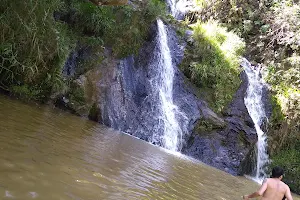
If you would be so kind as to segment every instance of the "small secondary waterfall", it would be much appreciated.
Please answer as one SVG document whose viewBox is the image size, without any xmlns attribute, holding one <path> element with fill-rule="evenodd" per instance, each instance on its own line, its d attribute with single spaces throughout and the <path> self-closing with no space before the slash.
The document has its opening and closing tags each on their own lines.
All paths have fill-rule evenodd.
<svg viewBox="0 0 300 200">
<path fill-rule="evenodd" d="M 261 126 L 265 118 L 266 120 L 266 114 L 263 105 L 262 98 L 262 94 L 263 84 L 261 80 L 259 70 L 252 66 L 251 67 L 251 63 L 244 59 L 242 63 L 248 78 L 248 82 L 247 94 L 244 100 L 245 104 L 250 115 L 255 125 L 255 128 L 258 136 L 257 147 L 257 159 L 256 172 L 255 177 L 253 177 L 254 180 L 261 183 L 266 176 L 265 168 L 269 161 L 269 158 L 267 152 L 267 139 L 266 134 L 262 131 Z"/>
<path fill-rule="evenodd" d="M 167 3 L 169 6 L 170 11 L 171 15 L 177 19 L 180 18 L 180 15 L 184 14 L 193 6 L 194 2 L 193 0 L 167 0 Z"/>
<path fill-rule="evenodd" d="M 169 5 L 171 15 L 174 16 L 176 15 L 176 0 L 167 0 L 167 4 Z"/>
<path fill-rule="evenodd" d="M 185 118 L 184 114 L 180 112 L 177 106 L 173 102 L 173 87 L 174 71 L 171 54 L 170 50 L 168 46 L 167 30 L 165 26 L 159 18 L 157 21 L 158 31 L 158 43 L 159 47 L 158 58 L 156 61 L 157 70 L 159 71 L 158 83 L 157 88 L 154 88 L 159 90 L 160 103 L 161 107 L 161 118 L 163 122 L 164 126 L 164 133 L 162 138 L 162 142 L 164 147 L 170 150 L 175 151 L 181 150 L 182 142 L 183 131 L 179 123 L 176 118 L 179 114 Z"/>
</svg>

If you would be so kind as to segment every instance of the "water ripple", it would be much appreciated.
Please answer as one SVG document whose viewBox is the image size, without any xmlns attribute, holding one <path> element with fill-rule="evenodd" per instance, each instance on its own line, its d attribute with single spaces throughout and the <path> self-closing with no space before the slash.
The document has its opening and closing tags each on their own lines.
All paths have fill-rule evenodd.
<svg viewBox="0 0 300 200">
<path fill-rule="evenodd" d="M 242 194 L 248 193 L 257 188 L 256 184 L 243 178 L 237 178 L 203 164 L 180 154 L 171 152 L 124 134 L 121 134 L 89 121 L 57 110 L 52 110 L 47 107 L 26 105 L 0 96 L 0 198 L 30 200 L 28 199 L 59 200 L 94 200 L 98 199 L 111 200 L 152 200 L 157 199 L 165 200 L 228 199 L 232 200 L 239 199 Z"/>
</svg>

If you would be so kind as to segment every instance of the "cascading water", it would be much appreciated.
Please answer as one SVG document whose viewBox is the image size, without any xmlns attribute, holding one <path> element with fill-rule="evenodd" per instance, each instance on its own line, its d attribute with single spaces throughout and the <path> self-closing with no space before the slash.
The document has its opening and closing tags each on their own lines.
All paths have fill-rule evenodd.
<svg viewBox="0 0 300 200">
<path fill-rule="evenodd" d="M 171 15 L 174 16 L 176 15 L 176 0 L 167 0 L 167 4 L 169 5 Z"/>
<path fill-rule="evenodd" d="M 167 3 L 169 6 L 170 11 L 171 15 L 177 19 L 180 18 L 180 15 L 184 15 L 190 8 L 194 6 L 194 1 L 192 0 L 167 0 Z"/>
<path fill-rule="evenodd" d="M 167 30 L 165 26 L 159 18 L 157 21 L 158 31 L 158 37 L 159 53 L 156 65 L 157 65 L 159 73 L 158 81 L 158 85 L 161 109 L 161 119 L 163 120 L 164 128 L 164 133 L 162 137 L 162 142 L 164 147 L 168 149 L 173 151 L 177 151 L 181 149 L 182 143 L 183 130 L 180 126 L 178 120 L 177 122 L 176 116 L 180 115 L 186 118 L 184 114 L 180 112 L 177 106 L 173 102 L 173 87 L 174 71 L 171 54 L 170 50 L 168 46 Z M 156 138 L 155 134 L 153 138 Z"/>
<path fill-rule="evenodd" d="M 267 118 L 263 105 L 262 98 L 262 94 L 263 84 L 259 75 L 260 75 L 259 69 L 252 66 L 250 62 L 244 59 L 242 63 L 248 78 L 248 84 L 247 93 L 244 101 L 248 111 L 255 125 L 255 128 L 258 136 L 257 147 L 257 159 L 256 172 L 255 177 L 253 177 L 254 180 L 261 183 L 266 176 L 265 169 L 269 161 L 269 157 L 267 153 L 267 139 L 266 134 L 262 131 L 261 127 L 263 120 Z"/>
</svg>

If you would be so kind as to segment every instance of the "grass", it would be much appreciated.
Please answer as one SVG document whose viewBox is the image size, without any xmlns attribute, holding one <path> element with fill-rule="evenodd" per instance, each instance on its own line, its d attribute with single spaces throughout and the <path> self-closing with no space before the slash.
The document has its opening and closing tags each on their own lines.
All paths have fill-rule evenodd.
<svg viewBox="0 0 300 200">
<path fill-rule="evenodd" d="M 42 100 L 45 96 L 49 96 L 52 90 L 59 90 L 62 86 L 61 76 L 57 73 L 62 67 L 72 47 L 72 43 L 68 33 L 66 25 L 55 22 L 53 18 L 53 12 L 61 6 L 61 1 L 55 0 L 47 2 L 34 0 L 26 1 L 12 1 L 4 0 L 0 6 L 1 13 L 0 22 L 0 29 L 1 33 L 0 44 L 0 85 L 2 89 L 21 94 L 23 93 L 27 95 L 31 93 L 35 94 L 35 98 Z M 29 89 L 31 92 L 27 93 Z"/>
<path fill-rule="evenodd" d="M 220 112 L 224 109 L 231 100 L 233 96 L 240 84 L 239 73 L 240 73 L 239 62 L 240 57 L 243 53 L 245 45 L 242 39 L 232 32 L 227 31 L 227 29 L 212 21 L 205 23 L 197 22 L 193 27 L 194 34 L 193 35 L 194 43 L 187 50 L 183 63 L 181 67 L 186 76 L 203 91 L 206 91 L 206 99 L 215 111 Z"/>
</svg>

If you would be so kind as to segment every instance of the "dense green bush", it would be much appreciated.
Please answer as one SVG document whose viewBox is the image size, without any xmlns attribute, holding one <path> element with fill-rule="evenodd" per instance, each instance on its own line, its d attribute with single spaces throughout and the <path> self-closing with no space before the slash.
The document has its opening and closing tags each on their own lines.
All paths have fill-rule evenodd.
<svg viewBox="0 0 300 200">
<path fill-rule="evenodd" d="M 137 8 L 128 5 L 124 6 L 109 6 L 97 7 L 89 2 L 85 2 L 78 0 L 73 0 L 69 8 L 70 12 L 72 12 L 72 22 L 76 29 L 76 30 L 85 35 L 91 35 L 102 38 L 106 46 L 111 46 L 115 55 L 119 57 L 124 57 L 128 55 L 137 53 L 142 44 L 147 36 L 150 25 L 159 15 L 164 15 L 166 8 L 164 3 L 159 0 L 153 0 L 145 1 Z"/>
<path fill-rule="evenodd" d="M 196 17 L 205 21 L 212 18 L 220 22 L 231 30 L 235 31 L 238 35 L 245 39 L 247 46 L 246 52 L 251 59 L 251 61 L 267 63 L 271 62 L 273 60 L 280 60 L 284 59 L 292 54 L 292 52 L 300 52 L 300 45 L 299 41 L 300 34 L 299 30 L 300 22 L 300 7 L 298 1 L 286 0 L 279 1 L 277 0 L 257 1 L 241 0 L 218 0 L 214 1 L 202 0 L 196 0 L 198 3 L 198 8 L 196 13 L 190 13 L 194 21 Z"/>
<path fill-rule="evenodd" d="M 220 26 L 215 22 L 201 23 L 199 22 L 193 26 L 193 37 L 194 43 L 187 48 L 186 55 L 181 66 L 182 69 L 186 76 L 203 91 L 206 91 L 206 98 L 215 111 L 219 112 L 230 102 L 240 83 L 239 74 L 239 61 L 244 49 L 244 43 L 241 38 L 240 38 L 232 32 L 227 31 L 226 29 Z"/>
<path fill-rule="evenodd" d="M 285 172 L 284 176 L 283 181 L 287 183 L 290 187 L 293 192 L 300 193 L 300 164 L 299 166 L 300 160 L 300 142 L 298 139 L 296 148 L 293 149 L 285 148 L 280 151 L 274 155 L 272 157 L 272 162 L 271 167 L 276 166 L 280 166 L 284 168 Z"/>
<path fill-rule="evenodd" d="M 72 43 L 66 25 L 55 22 L 53 18 L 53 12 L 62 6 L 61 1 L 55 0 L 45 2 L 36 0 L 26 1 L 17 0 L 13 1 L 3 0 L 0 6 L 1 15 L 0 20 L 0 30 L 1 34 L 0 41 L 0 87 L 5 90 L 8 90 L 22 96 L 23 92 L 26 97 L 41 100 L 50 95 L 50 93 L 62 89 L 63 85 L 60 73 L 65 60 L 72 46 Z"/>
<path fill-rule="evenodd" d="M 273 64 L 273 65 L 268 67 L 268 72 L 266 78 L 267 82 L 270 84 L 273 95 L 273 99 L 276 99 L 276 106 L 273 106 L 273 112 L 271 120 L 271 129 L 273 132 L 273 137 L 277 137 L 274 133 L 279 129 L 281 130 L 280 141 L 282 141 L 280 146 L 276 147 L 279 149 L 287 145 L 285 144 L 293 145 L 295 137 L 300 139 L 299 129 L 300 121 L 300 63 L 300 59 L 299 55 L 294 57 L 290 57 L 284 60 L 280 63 Z M 289 125 L 286 129 L 283 124 Z"/>
</svg>

